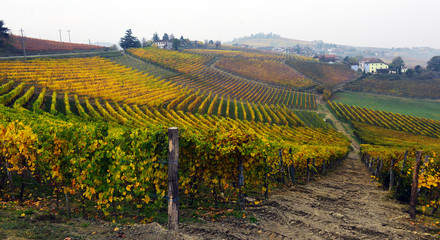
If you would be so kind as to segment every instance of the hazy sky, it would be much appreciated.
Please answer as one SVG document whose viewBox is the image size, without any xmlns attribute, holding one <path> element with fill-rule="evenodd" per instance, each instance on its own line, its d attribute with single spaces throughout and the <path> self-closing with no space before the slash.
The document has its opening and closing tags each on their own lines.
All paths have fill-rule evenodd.
<svg viewBox="0 0 440 240">
<path fill-rule="evenodd" d="M 70 30 L 72 42 L 106 42 L 117 43 L 127 29 L 131 28 L 136 37 L 150 39 L 155 31 L 162 37 L 163 33 L 173 34 L 177 37 L 183 36 L 195 40 L 215 40 L 228 41 L 234 38 L 261 32 L 267 33 L 272 32 L 288 38 L 311 41 L 320 40 L 330 43 L 375 47 L 411 47 L 426 46 L 440 49 L 440 0 L 374 0 L 364 1 L 342 0 L 293 0 L 289 1 L 273 0 L 260 1 L 236 0 L 232 1 L 228 0 L 207 1 L 197 0 L 160 0 L 126 1 L 60 0 L 13 0 L 3 4 L 0 10 L 0 19 L 4 20 L 6 26 L 16 35 L 22 27 L 26 36 L 59 41 L 59 32 L 61 28 L 63 42 L 68 40 L 67 30 Z"/>
</svg>

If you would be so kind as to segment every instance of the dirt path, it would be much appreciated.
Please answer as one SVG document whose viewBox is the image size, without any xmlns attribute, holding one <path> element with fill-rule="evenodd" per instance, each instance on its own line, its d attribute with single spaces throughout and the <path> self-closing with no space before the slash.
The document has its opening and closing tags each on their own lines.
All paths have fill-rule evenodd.
<svg viewBox="0 0 440 240">
<path fill-rule="evenodd" d="M 340 121 L 335 118 L 328 108 L 325 101 L 324 102 L 323 97 L 321 94 L 316 100 L 317 105 L 319 105 L 320 106 L 322 110 L 319 110 L 316 112 L 321 113 L 322 113 L 326 115 L 326 118 L 330 119 L 334 124 L 336 129 L 340 132 L 342 133 L 350 139 L 352 147 L 357 151 L 359 151 L 360 147 L 359 143 L 349 134 Z"/>
<path fill-rule="evenodd" d="M 249 214 L 255 217 L 259 221 L 253 224 L 247 219 L 226 219 L 219 222 L 211 222 L 191 224 L 182 227 L 182 233 L 206 239 L 430 239 L 434 237 L 407 222 L 408 214 L 403 211 L 406 207 L 386 198 L 386 192 L 377 187 L 377 183 L 370 177 L 365 167 L 361 162 L 357 153 L 353 150 L 342 166 L 328 175 L 306 185 L 295 185 L 294 187 L 273 193 L 268 201 L 248 209 Z"/>
</svg>

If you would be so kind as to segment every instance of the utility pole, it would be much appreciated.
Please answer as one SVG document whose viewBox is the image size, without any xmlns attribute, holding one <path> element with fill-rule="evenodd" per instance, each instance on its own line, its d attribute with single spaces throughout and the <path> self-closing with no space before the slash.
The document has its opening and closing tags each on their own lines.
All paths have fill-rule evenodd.
<svg viewBox="0 0 440 240">
<path fill-rule="evenodd" d="M 25 61 L 27 60 L 25 48 L 24 36 L 23 32 L 25 31 L 21 28 L 20 30 L 22 38 L 21 41 L 22 39 L 23 56 L 24 54 Z"/>
<path fill-rule="evenodd" d="M 70 32 L 70 30 L 67 30 L 69 38 L 69 43 L 71 43 Z"/>
<path fill-rule="evenodd" d="M 60 40 L 61 43 L 62 41 L 61 30 L 59 30 Z"/>
</svg>

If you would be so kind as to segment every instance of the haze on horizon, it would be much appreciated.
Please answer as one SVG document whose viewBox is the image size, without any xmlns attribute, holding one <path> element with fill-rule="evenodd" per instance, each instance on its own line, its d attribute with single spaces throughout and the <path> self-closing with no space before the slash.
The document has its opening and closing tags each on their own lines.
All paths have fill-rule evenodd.
<svg viewBox="0 0 440 240">
<path fill-rule="evenodd" d="M 262 32 L 267 33 L 272 32 L 287 38 L 310 41 L 321 40 L 325 42 L 355 46 L 376 47 L 430 47 L 440 49 L 440 13 L 440 2 L 435 0 L 412 1 L 408 0 L 371 0 L 367 2 L 343 0 L 310 0 L 288 1 L 275 0 L 271 1 L 235 1 L 227 0 L 210 2 L 198 0 L 177 1 L 173 0 L 165 1 L 102 1 L 68 0 L 64 1 L 46 0 L 35 1 L 26 0 L 22 1 L 8 1 L 0 10 L 0 20 L 4 20 L 5 26 L 12 30 L 12 34 L 19 34 L 19 29 L 23 28 L 25 36 L 59 41 L 59 30 L 61 30 L 63 41 L 68 41 L 68 30 L 70 30 L 71 41 L 81 43 L 96 42 L 108 42 L 117 44 L 127 29 L 132 29 L 134 37 L 150 39 L 156 31 L 161 38 L 164 33 L 173 34 L 177 37 L 183 36 L 195 40 L 213 40 L 230 41 L 234 38 Z"/>
</svg>

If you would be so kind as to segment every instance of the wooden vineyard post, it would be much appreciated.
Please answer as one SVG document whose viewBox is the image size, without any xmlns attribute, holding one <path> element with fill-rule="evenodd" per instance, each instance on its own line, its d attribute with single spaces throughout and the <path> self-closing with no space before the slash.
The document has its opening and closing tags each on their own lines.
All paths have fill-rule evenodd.
<svg viewBox="0 0 440 240">
<path fill-rule="evenodd" d="M 282 155 L 282 151 L 283 150 L 279 149 L 280 165 L 280 170 L 279 168 L 281 182 L 284 184 L 285 184 L 284 169 L 284 167 Z"/>
<path fill-rule="evenodd" d="M 377 164 L 375 170 L 375 176 L 378 177 L 379 177 L 382 166 L 382 160 L 379 156 L 377 159 Z"/>
<path fill-rule="evenodd" d="M 368 168 L 371 174 L 371 172 L 372 162 L 374 158 L 373 157 L 369 159 L 369 163 Z"/>
<path fill-rule="evenodd" d="M 71 219 L 71 210 L 69 197 L 69 193 L 65 193 L 66 209 L 66 213 L 69 219 L 70 217 Z"/>
<path fill-rule="evenodd" d="M 410 217 L 411 219 L 415 219 L 416 217 L 416 206 L 417 198 L 418 192 L 417 194 L 418 186 L 418 176 L 421 163 L 422 152 L 418 151 L 416 153 L 416 159 L 414 167 L 412 184 L 411 185 L 411 190 L 410 207 L 409 214 L 410 212 Z"/>
<path fill-rule="evenodd" d="M 179 132 L 177 127 L 170 127 L 168 130 L 169 150 L 168 163 L 168 226 L 169 230 L 178 231 L 179 213 L 179 207 L 178 202 L 179 198 L 178 187 L 178 183 L 179 175 L 178 177 L 179 161 Z"/>
<path fill-rule="evenodd" d="M 402 167 L 400 172 L 400 176 L 399 180 L 397 184 L 397 188 L 399 188 L 403 183 L 404 170 L 407 158 L 408 152 L 407 150 L 404 155 L 403 161 L 402 163 Z"/>
<path fill-rule="evenodd" d="M 389 190 L 390 191 L 391 191 L 394 184 L 394 175 L 393 168 L 395 163 L 395 159 L 392 159 L 391 161 L 389 175 L 390 175 Z"/>
<path fill-rule="evenodd" d="M 267 160 L 265 159 L 264 158 L 265 170 L 265 174 L 264 185 L 265 189 L 264 194 L 265 200 L 268 200 L 269 186 L 268 180 L 269 168 L 267 164 Z"/>
<path fill-rule="evenodd" d="M 403 175 L 404 174 L 404 170 L 407 158 L 408 152 L 407 150 L 404 155 L 404 158 L 402 164 L 401 175 Z"/>
<path fill-rule="evenodd" d="M 244 210 L 245 209 L 244 196 L 242 188 L 243 188 L 244 184 L 243 164 L 243 162 L 241 158 L 240 157 L 239 164 L 239 168 L 238 166 L 239 174 L 238 180 L 239 190 L 239 203 L 240 209 Z"/>
<path fill-rule="evenodd" d="M 380 159 L 379 172 L 380 173 L 382 171 L 383 167 L 383 159 L 384 158 Z"/>
<path fill-rule="evenodd" d="M 293 161 L 289 167 L 289 171 L 291 179 L 291 182 L 294 183 L 295 181 L 295 167 Z M 290 148 L 289 151 L 290 156 L 292 159 L 292 148 Z"/>
<path fill-rule="evenodd" d="M 309 167 L 310 163 L 310 159 L 307 159 L 306 175 L 306 180 L 307 182 L 310 181 L 310 165 Z"/>
</svg>

